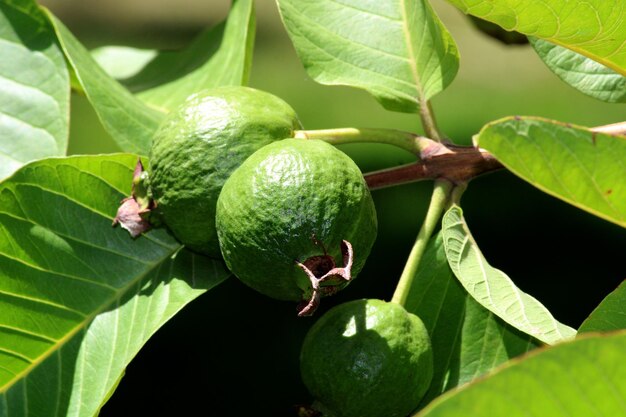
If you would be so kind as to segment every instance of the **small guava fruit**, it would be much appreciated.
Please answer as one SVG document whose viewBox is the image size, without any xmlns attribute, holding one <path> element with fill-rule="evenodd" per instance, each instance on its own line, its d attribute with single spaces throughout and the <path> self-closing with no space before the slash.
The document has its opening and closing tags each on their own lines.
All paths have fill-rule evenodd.
<svg viewBox="0 0 626 417">
<path fill-rule="evenodd" d="M 362 299 L 340 304 L 327 312 L 311 327 L 304 340 L 300 357 L 301 379 L 315 399 L 313 407 L 326 417 L 405 417 L 416 408 L 429 387 L 433 374 L 433 356 L 430 338 L 426 328 L 419 317 L 408 312 L 399 304 L 372 299 Z"/>
<path fill-rule="evenodd" d="M 202 91 L 191 96 L 166 118 L 155 135 L 150 152 L 151 169 L 149 173 L 151 190 L 156 201 L 156 213 L 179 240 L 192 250 L 214 257 L 221 256 L 215 228 L 215 205 L 223 184 L 233 171 L 253 152 L 273 141 L 293 137 L 294 131 L 301 127 L 295 111 L 283 100 L 269 93 L 247 87 L 235 86 L 226 86 Z"/>
<path fill-rule="evenodd" d="M 298 315 L 309 315 L 314 312 L 322 296 L 331 295 L 345 287 L 362 268 L 376 238 L 377 222 L 373 200 L 360 170 L 348 156 L 334 147 L 320 140 L 286 139 L 268 145 L 255 152 L 237 169 L 225 183 L 217 203 L 216 223 L 222 255 L 229 269 L 244 283 L 260 292 L 276 299 L 300 301 Z"/>
</svg>

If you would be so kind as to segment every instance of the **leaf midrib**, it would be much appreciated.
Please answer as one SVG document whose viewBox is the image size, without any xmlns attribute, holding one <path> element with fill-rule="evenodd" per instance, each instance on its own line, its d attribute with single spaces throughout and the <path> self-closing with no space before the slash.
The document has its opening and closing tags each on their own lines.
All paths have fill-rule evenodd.
<svg viewBox="0 0 626 417">
<path fill-rule="evenodd" d="M 423 86 L 417 69 L 416 58 L 408 23 L 406 0 L 400 0 L 401 7 L 402 21 L 403 32 L 407 46 L 408 59 L 415 85 L 418 95 L 417 99 L 419 103 L 423 102 L 424 100 Z M 424 28 L 428 25 L 424 22 Z"/>
</svg>

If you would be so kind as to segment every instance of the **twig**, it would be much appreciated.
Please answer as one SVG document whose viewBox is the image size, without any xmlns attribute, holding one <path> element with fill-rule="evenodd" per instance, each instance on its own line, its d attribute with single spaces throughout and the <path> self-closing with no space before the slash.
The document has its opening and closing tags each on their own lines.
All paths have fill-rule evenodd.
<svg viewBox="0 0 626 417">
<path fill-rule="evenodd" d="M 502 164 L 496 160 L 494 156 L 485 150 L 473 147 L 447 146 L 441 144 L 441 150 L 427 155 L 422 155 L 417 162 L 405 165 L 368 173 L 364 175 L 366 181 L 370 189 L 378 189 L 390 186 L 430 179 L 446 179 L 455 184 L 466 182 L 477 176 L 503 168 Z"/>
<path fill-rule="evenodd" d="M 418 155 L 418 162 L 372 172 L 363 175 L 370 189 L 376 189 L 424 180 L 446 179 L 456 184 L 466 182 L 480 175 L 504 168 L 502 164 L 496 160 L 494 156 L 486 150 L 473 147 L 450 145 L 445 145 L 434 141 L 428 142 L 429 138 L 419 138 L 422 150 Z M 626 135 L 626 122 L 617 123 L 589 128 L 591 131 L 606 134 Z"/>
</svg>

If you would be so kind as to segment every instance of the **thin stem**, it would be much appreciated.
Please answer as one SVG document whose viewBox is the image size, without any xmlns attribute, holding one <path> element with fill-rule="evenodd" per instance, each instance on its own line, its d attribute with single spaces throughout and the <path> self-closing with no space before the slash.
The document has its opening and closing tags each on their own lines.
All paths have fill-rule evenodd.
<svg viewBox="0 0 626 417">
<path fill-rule="evenodd" d="M 353 143 L 380 143 L 393 145 L 418 155 L 427 147 L 434 142 L 430 139 L 407 132 L 389 129 L 365 128 L 339 128 L 335 129 L 313 130 L 299 130 L 295 132 L 294 138 L 307 139 L 318 139 L 334 145 Z"/>
<path fill-rule="evenodd" d="M 441 142 L 442 136 L 439 131 L 431 104 L 429 100 L 424 100 L 420 102 L 419 113 L 424 131 L 426 136 L 438 142 Z"/>
<path fill-rule="evenodd" d="M 423 254 L 430 238 L 432 235 L 447 204 L 450 194 L 454 187 L 452 183 L 446 180 L 439 180 L 434 182 L 434 188 L 429 207 L 425 218 L 408 258 L 391 301 L 404 306 Z"/>
<path fill-rule="evenodd" d="M 459 205 L 460 207 L 460 201 L 463 194 L 467 188 L 467 182 L 459 184 L 458 184 L 453 188 L 451 192 L 447 204 L 448 202 L 446 209 L 450 208 L 450 206 L 455 205 Z"/>
</svg>

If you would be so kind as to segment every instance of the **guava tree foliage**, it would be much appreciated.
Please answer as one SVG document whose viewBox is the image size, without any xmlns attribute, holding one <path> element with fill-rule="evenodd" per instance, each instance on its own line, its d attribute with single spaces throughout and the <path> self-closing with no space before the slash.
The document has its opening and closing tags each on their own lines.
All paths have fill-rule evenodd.
<svg viewBox="0 0 626 417">
<path fill-rule="evenodd" d="M 210 87 L 247 84 L 252 61 L 255 25 L 253 0 L 234 0 L 225 22 L 199 34 L 184 50 L 164 52 L 108 47 L 89 52 L 52 13 L 31 0 L 0 1 L 0 336 L 0 416 L 93 416 L 113 393 L 130 361 L 157 330 L 190 301 L 230 277 L 222 261 L 190 252 L 164 228 L 154 229 L 133 240 L 124 229 L 111 227 L 121 200 L 129 195 L 138 156 L 146 163 L 152 137 L 165 115 L 191 94 Z M 278 0 L 282 21 L 308 74 L 319 83 L 367 89 L 386 110 L 415 113 L 423 125 L 422 135 L 370 127 L 295 131 L 300 140 L 322 140 L 332 144 L 375 142 L 399 147 L 415 154 L 414 163 L 364 175 L 371 189 L 419 180 L 434 181 L 431 203 L 392 300 L 423 319 L 432 341 L 434 361 L 433 379 L 416 412 L 420 416 L 492 415 L 611 416 L 626 415 L 626 284 L 609 294 L 578 330 L 559 322 L 541 302 L 518 288 L 513 279 L 491 265 L 480 250 L 463 215 L 461 197 L 473 177 L 505 168 L 544 192 L 622 227 L 626 227 L 626 126 L 619 120 L 610 126 L 587 127 L 534 117 L 510 117 L 489 123 L 474 135 L 474 147 L 459 147 L 438 128 L 429 100 L 453 82 L 460 62 L 454 40 L 427 0 Z M 626 9 L 621 0 L 449 0 L 463 12 L 527 36 L 538 55 L 565 83 L 598 100 L 626 103 Z M 70 90 L 84 95 L 123 154 L 68 156 Z"/>
</svg>

